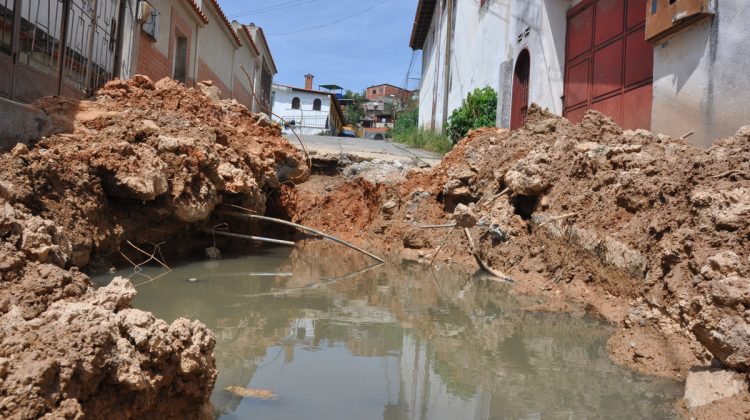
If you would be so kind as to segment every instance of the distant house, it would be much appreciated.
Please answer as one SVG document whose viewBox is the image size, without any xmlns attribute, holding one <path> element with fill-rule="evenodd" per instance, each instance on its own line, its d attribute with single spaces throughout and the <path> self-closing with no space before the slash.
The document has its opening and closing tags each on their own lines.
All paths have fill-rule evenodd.
<svg viewBox="0 0 750 420">
<path fill-rule="evenodd" d="M 714 139 L 733 134 L 740 126 L 750 123 L 750 72 L 744 71 L 750 63 L 750 49 L 746 35 L 750 9 L 743 0 L 712 0 L 512 0 L 505 1 L 419 0 L 410 41 L 412 49 L 423 51 L 419 99 L 420 109 L 419 122 L 424 129 L 441 130 L 450 114 L 473 89 L 489 86 L 498 91 L 498 126 L 515 128 L 523 124 L 529 103 L 537 103 L 573 121 L 579 121 L 587 110 L 594 109 L 609 115 L 624 128 L 644 128 L 678 137 L 691 133 L 690 142 L 706 146 Z"/>
<path fill-rule="evenodd" d="M 380 101 L 386 99 L 390 99 L 399 101 L 403 103 L 409 101 L 412 95 L 411 91 L 389 84 L 381 84 L 379 85 L 374 85 L 367 88 L 366 87 L 365 94 L 368 101 Z"/>
<path fill-rule="evenodd" d="M 385 138 L 386 134 L 393 126 L 396 113 L 404 108 L 408 102 L 412 100 L 413 94 L 411 91 L 388 84 L 381 84 L 368 87 L 365 91 L 365 95 L 368 101 L 363 106 L 365 113 L 365 117 L 362 123 L 365 138 L 381 140 Z"/>
<path fill-rule="evenodd" d="M 291 133 L 293 128 L 299 134 L 316 135 L 325 133 L 334 136 L 339 134 L 345 124 L 345 120 L 341 106 L 335 93 L 313 90 L 313 75 L 306 75 L 305 88 L 292 87 L 278 84 L 274 84 L 272 88 L 272 106 L 275 120 L 281 123 L 285 133 Z"/>
</svg>

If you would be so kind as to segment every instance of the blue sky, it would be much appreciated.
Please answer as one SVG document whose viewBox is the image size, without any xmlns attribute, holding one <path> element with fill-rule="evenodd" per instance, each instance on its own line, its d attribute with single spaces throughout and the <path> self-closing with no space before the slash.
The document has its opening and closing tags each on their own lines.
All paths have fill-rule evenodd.
<svg viewBox="0 0 750 420">
<path fill-rule="evenodd" d="M 243 23 L 254 23 L 263 28 L 279 71 L 273 80 L 278 83 L 295 86 L 304 86 L 304 75 L 311 72 L 315 77 L 314 84 L 337 84 L 345 88 L 358 92 L 371 85 L 385 83 L 403 87 L 412 52 L 408 45 L 417 4 L 417 0 L 272 0 L 258 1 L 236 0 L 218 0 L 228 18 Z M 285 35 L 281 34 L 326 24 L 363 12 L 359 15 L 325 27 Z M 410 77 L 419 77 L 420 54 L 416 55 Z M 418 81 L 410 80 L 409 88 L 415 89 Z"/>
</svg>

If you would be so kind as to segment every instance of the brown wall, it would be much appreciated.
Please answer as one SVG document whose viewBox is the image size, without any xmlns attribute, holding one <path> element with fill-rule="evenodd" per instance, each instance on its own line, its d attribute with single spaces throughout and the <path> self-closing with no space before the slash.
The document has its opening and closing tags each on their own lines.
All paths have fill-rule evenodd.
<svg viewBox="0 0 750 420">
<path fill-rule="evenodd" d="M 222 93 L 220 95 L 222 99 L 230 99 L 230 90 L 210 68 L 200 57 L 198 60 L 198 81 L 211 80 L 214 82 L 214 86 L 218 87 Z"/>
<path fill-rule="evenodd" d="M 192 74 L 189 64 L 191 62 L 190 51 L 190 46 L 193 45 L 193 28 L 185 19 L 184 20 L 173 6 L 170 11 L 169 52 L 168 56 L 166 56 L 156 48 L 155 44 L 149 36 L 141 30 L 139 30 L 139 37 L 137 65 L 136 73 L 147 75 L 155 81 L 165 77 L 172 77 L 172 66 L 176 39 L 177 35 L 187 38 L 187 44 L 188 46 L 186 60 L 187 72 L 186 85 L 193 86 Z"/>
<path fill-rule="evenodd" d="M 390 97 L 390 95 L 394 95 L 398 99 L 400 94 L 402 101 L 409 101 L 411 94 L 411 92 L 392 86 L 387 85 L 380 85 L 367 88 L 366 93 L 366 98 L 371 101 L 377 100 Z"/>
<path fill-rule="evenodd" d="M 251 105 L 253 100 L 252 95 L 247 89 L 245 89 L 240 80 L 236 76 L 234 79 L 234 84 L 233 99 L 237 100 L 241 104 L 246 106 L 251 109 L 252 109 Z"/>
</svg>

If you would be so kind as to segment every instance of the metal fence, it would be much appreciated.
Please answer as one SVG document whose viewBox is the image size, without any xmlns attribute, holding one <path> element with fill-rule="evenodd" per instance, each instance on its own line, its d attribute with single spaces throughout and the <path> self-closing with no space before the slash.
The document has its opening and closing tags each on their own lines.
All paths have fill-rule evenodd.
<svg viewBox="0 0 750 420">
<path fill-rule="evenodd" d="M 315 129 L 326 130 L 330 129 L 328 116 L 322 116 L 318 115 L 312 116 L 307 116 L 302 113 L 294 115 L 283 115 L 281 116 L 287 124 L 297 127 L 301 127 Z"/>
<path fill-rule="evenodd" d="M 126 0 L 0 0 L 0 95 L 24 102 L 29 102 L 48 95 L 65 95 L 82 97 L 88 95 L 114 76 L 117 51 L 121 44 L 118 40 L 118 18 Z"/>
</svg>

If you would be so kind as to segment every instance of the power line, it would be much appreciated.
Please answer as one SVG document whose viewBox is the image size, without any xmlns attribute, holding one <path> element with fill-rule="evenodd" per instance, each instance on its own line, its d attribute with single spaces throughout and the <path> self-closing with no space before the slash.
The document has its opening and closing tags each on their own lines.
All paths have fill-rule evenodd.
<svg viewBox="0 0 750 420">
<path fill-rule="evenodd" d="M 253 15 L 257 15 L 276 11 L 285 9 L 298 7 L 305 4 L 314 3 L 320 0 L 294 0 L 275 5 L 234 13 L 227 17 L 233 18 L 246 16 Z"/>
<path fill-rule="evenodd" d="M 416 50 L 412 50 L 412 52 L 409 64 L 404 82 L 403 90 L 408 90 L 408 85 L 413 64 L 416 53 Z"/>
<path fill-rule="evenodd" d="M 343 17 L 333 21 L 327 23 L 309 27 L 289 32 L 270 34 L 266 34 L 269 36 L 282 36 L 287 35 L 294 34 L 315 29 L 319 29 L 333 25 L 352 18 L 356 17 L 365 13 L 373 9 L 378 6 L 388 2 L 390 0 L 383 0 L 377 3 L 354 14 Z"/>
</svg>

